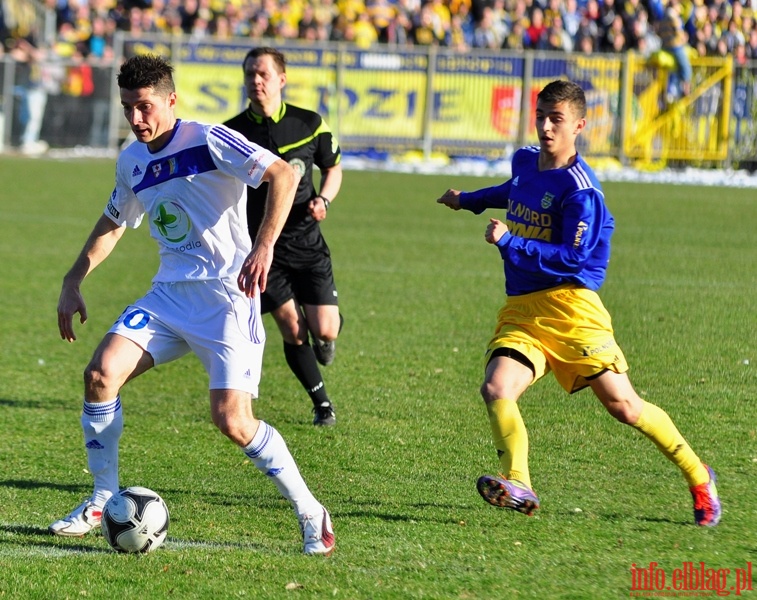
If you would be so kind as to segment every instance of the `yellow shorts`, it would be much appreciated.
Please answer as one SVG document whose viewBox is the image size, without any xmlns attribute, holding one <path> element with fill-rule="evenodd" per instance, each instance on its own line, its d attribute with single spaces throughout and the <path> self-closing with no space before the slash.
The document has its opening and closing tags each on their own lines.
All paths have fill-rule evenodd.
<svg viewBox="0 0 757 600">
<path fill-rule="evenodd" d="M 628 371 L 628 365 L 622 352 L 614 339 L 611 318 L 595 291 L 570 285 L 514 297 L 508 297 L 506 305 L 499 311 L 497 327 L 486 351 L 486 364 L 496 349 L 509 348 L 522 353 L 534 365 L 534 382 L 553 370 L 558 383 L 570 394 L 588 386 L 588 380 L 606 370 L 622 373 Z"/>
</svg>

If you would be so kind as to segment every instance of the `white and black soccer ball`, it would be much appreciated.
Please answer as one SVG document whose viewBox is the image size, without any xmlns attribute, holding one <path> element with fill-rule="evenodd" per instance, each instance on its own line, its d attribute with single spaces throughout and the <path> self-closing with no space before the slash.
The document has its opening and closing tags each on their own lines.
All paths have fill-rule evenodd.
<svg viewBox="0 0 757 600">
<path fill-rule="evenodd" d="M 121 490 L 110 498 L 103 507 L 101 526 L 104 537 L 114 550 L 125 553 L 144 553 L 153 551 L 161 545 L 166 538 L 169 524 L 169 513 L 166 505 L 160 495 L 148 488 L 133 486 Z"/>
</svg>

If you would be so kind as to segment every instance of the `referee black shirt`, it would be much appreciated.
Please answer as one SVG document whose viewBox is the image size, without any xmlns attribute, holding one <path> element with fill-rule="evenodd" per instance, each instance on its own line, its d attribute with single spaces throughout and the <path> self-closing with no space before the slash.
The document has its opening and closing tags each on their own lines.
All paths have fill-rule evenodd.
<svg viewBox="0 0 757 600">
<path fill-rule="evenodd" d="M 278 112 L 270 117 L 259 116 L 250 108 L 225 122 L 227 126 L 241 133 L 251 141 L 271 151 L 289 163 L 301 177 L 290 214 L 276 244 L 277 248 L 295 256 L 303 252 L 312 252 L 313 244 L 323 243 L 319 225 L 308 213 L 308 202 L 317 195 L 313 180 L 313 167 L 328 169 L 340 163 L 341 153 L 338 143 L 325 122 L 317 112 L 282 103 Z M 254 241 L 264 213 L 268 184 L 264 182 L 257 188 L 248 187 L 248 223 L 250 235 Z"/>
</svg>

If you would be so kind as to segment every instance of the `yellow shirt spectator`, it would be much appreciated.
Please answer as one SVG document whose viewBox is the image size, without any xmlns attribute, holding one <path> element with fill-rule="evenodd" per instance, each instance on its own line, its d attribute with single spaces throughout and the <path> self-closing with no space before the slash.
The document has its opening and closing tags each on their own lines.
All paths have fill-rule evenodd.
<svg viewBox="0 0 757 600">
<path fill-rule="evenodd" d="M 353 27 L 354 35 L 354 41 L 357 46 L 362 49 L 367 49 L 377 42 L 378 38 L 378 33 L 367 12 L 363 12 L 358 17 Z"/>
<path fill-rule="evenodd" d="M 389 2 L 389 0 L 370 0 L 367 6 L 366 10 L 376 28 L 381 29 L 387 28 L 392 22 L 396 15 L 396 9 L 394 5 Z"/>
<path fill-rule="evenodd" d="M 357 21 L 357 16 L 366 11 L 364 0 L 338 0 L 337 4 L 340 13 L 346 16 L 349 21 Z"/>
</svg>

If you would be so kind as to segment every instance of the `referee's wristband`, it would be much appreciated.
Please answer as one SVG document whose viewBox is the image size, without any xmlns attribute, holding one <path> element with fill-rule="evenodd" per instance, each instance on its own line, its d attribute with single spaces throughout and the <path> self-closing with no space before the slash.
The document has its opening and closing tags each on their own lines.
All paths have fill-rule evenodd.
<svg viewBox="0 0 757 600">
<path fill-rule="evenodd" d="M 326 210 L 328 211 L 328 210 L 330 206 L 330 200 L 324 196 L 319 194 L 314 197 L 316 198 L 321 198 L 324 204 Z"/>
</svg>

